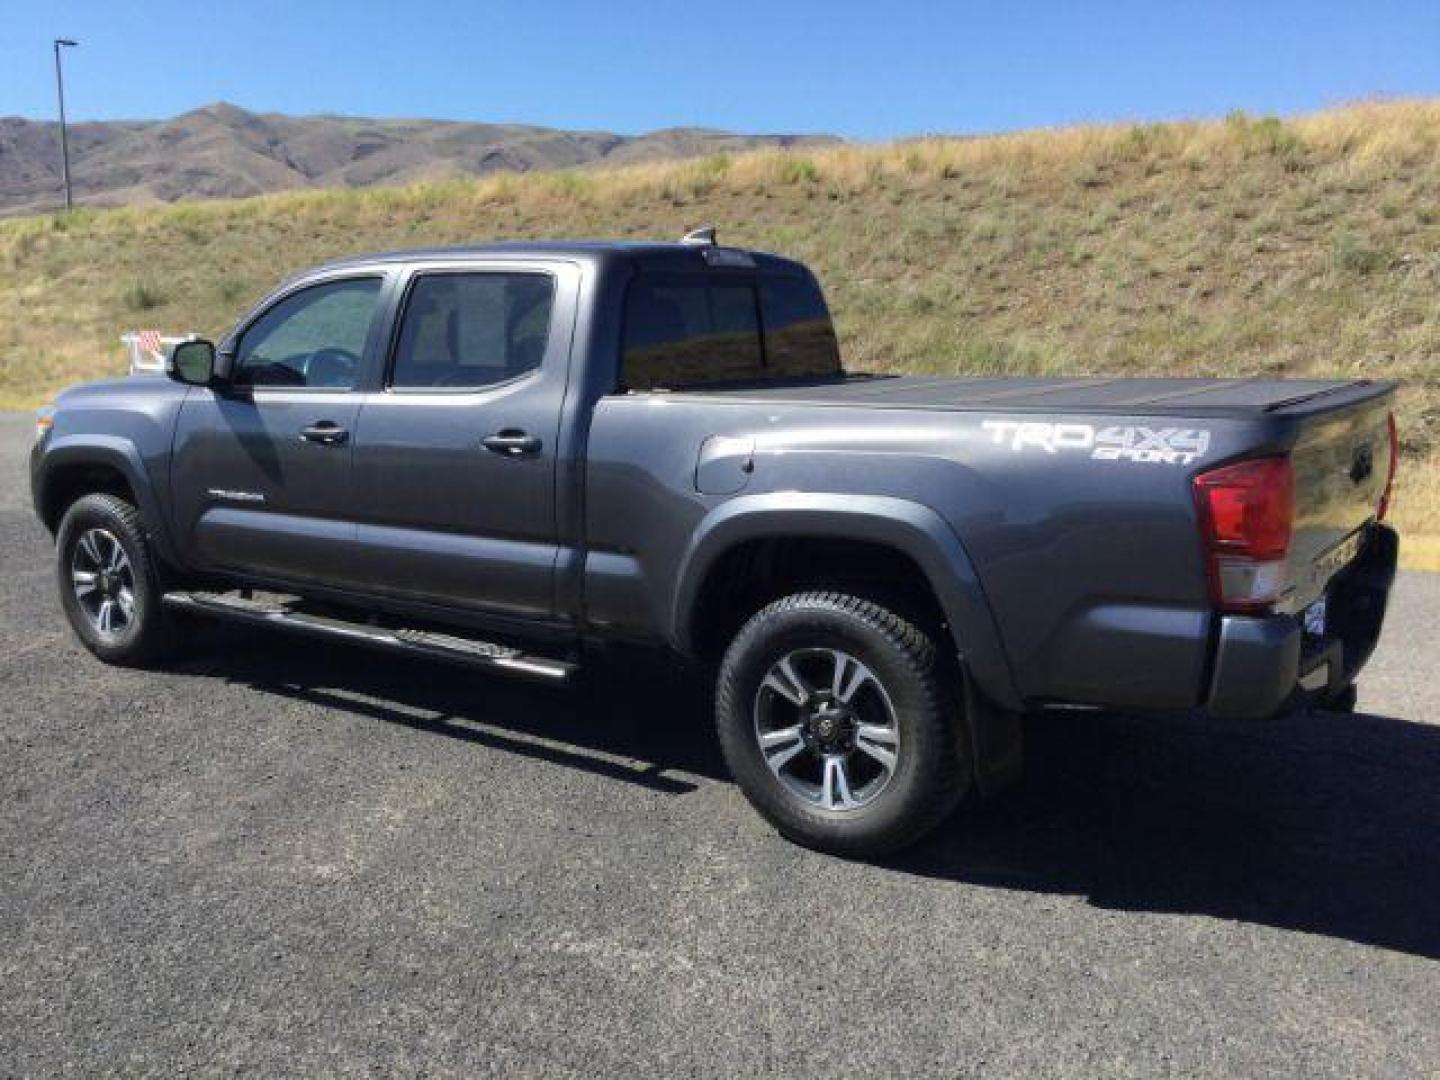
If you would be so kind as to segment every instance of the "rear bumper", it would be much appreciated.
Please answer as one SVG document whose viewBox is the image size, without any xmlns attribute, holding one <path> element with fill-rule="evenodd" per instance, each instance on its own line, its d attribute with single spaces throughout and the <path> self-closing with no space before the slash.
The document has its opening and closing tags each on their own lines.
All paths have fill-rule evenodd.
<svg viewBox="0 0 1440 1080">
<path fill-rule="evenodd" d="M 1361 551 L 1352 564 L 1333 577 L 1327 591 L 1327 629 L 1323 639 L 1306 635 L 1300 616 L 1222 616 L 1206 704 L 1209 714 L 1224 718 L 1260 718 L 1275 714 L 1296 694 L 1331 695 L 1352 683 L 1370 656 L 1378 640 L 1397 563 L 1398 537 L 1392 529 L 1379 524 L 1367 527 Z"/>
</svg>

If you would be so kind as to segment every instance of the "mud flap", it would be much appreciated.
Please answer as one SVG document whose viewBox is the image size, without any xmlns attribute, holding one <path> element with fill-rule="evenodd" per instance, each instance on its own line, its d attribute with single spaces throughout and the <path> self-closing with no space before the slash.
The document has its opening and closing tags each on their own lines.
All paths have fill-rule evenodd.
<svg viewBox="0 0 1440 1080">
<path fill-rule="evenodd" d="M 994 706 L 977 688 L 967 673 L 963 679 L 964 691 L 964 714 L 973 753 L 974 778 L 978 794 L 986 798 L 1005 790 L 1018 782 L 1023 772 L 1024 760 L 1023 713 Z"/>
</svg>

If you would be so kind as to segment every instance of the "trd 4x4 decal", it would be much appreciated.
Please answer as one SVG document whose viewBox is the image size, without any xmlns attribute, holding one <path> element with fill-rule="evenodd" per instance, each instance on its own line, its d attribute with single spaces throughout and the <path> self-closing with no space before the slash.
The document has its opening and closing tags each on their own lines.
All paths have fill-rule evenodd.
<svg viewBox="0 0 1440 1080">
<path fill-rule="evenodd" d="M 1111 425 L 1098 428 L 1090 424 L 992 420 L 982 421 L 982 427 L 991 433 L 994 445 L 1008 446 L 1015 452 L 1032 449 L 1048 453 L 1085 452 L 1094 460 L 1187 465 L 1199 460 L 1209 448 L 1210 430 L 1166 427 L 1154 428 L 1142 425 Z"/>
</svg>

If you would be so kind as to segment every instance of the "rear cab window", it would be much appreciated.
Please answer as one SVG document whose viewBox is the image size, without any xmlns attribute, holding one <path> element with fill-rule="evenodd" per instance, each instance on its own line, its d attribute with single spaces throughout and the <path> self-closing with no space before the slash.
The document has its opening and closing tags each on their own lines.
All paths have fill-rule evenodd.
<svg viewBox="0 0 1440 1080">
<path fill-rule="evenodd" d="M 810 377 L 836 377 L 841 374 L 838 347 L 824 300 L 812 279 L 796 275 L 665 274 L 646 273 L 630 283 L 625 306 L 621 390 L 684 389 Z"/>
</svg>

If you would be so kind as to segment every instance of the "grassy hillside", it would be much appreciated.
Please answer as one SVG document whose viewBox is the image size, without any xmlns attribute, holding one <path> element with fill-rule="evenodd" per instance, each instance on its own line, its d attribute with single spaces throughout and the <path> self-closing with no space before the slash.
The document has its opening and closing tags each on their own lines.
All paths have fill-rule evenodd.
<svg viewBox="0 0 1440 1080">
<path fill-rule="evenodd" d="M 775 250 L 805 259 L 823 275 L 851 368 L 952 373 L 1312 374 L 1396 378 L 1406 381 L 1400 415 L 1405 453 L 1397 514 L 1411 534 L 1440 535 L 1440 101 L 1361 105 L 1286 121 L 1235 116 L 1218 122 L 1082 128 L 803 152 L 773 151 L 603 172 L 531 174 L 363 191 L 326 191 L 0 222 L 0 407 L 29 407 L 65 383 L 123 369 L 115 334 L 136 325 L 216 333 L 280 277 L 319 259 L 368 249 L 537 236 L 675 237 L 702 220 L 720 224 L 722 241 Z"/>
</svg>

